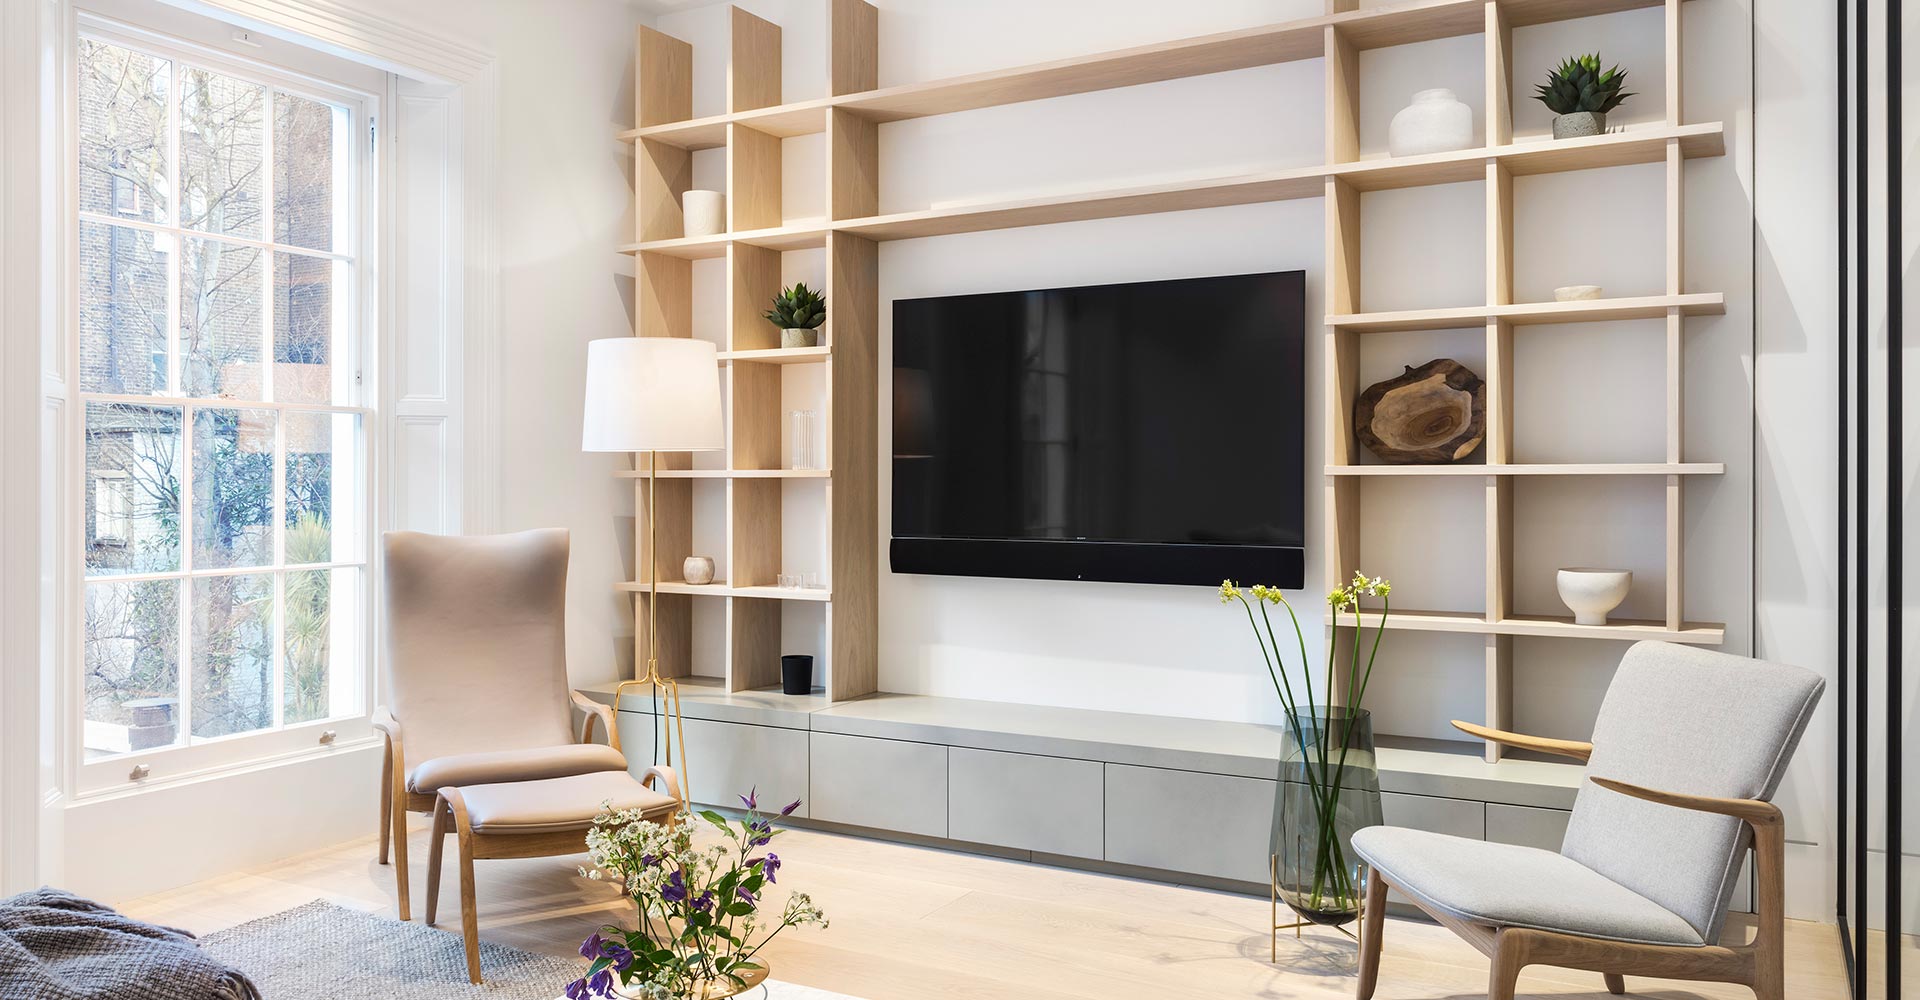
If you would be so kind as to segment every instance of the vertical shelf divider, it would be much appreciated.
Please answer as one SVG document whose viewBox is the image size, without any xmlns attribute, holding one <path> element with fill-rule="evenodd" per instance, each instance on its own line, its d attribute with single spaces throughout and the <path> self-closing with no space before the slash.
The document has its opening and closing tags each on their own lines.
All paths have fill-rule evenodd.
<svg viewBox="0 0 1920 1000">
<path fill-rule="evenodd" d="M 730 6 L 730 48 L 727 69 L 727 109 L 730 113 L 747 111 L 780 105 L 782 95 L 782 32 L 778 25 L 758 17 L 737 6 Z"/>
<path fill-rule="evenodd" d="M 1668 295 L 1682 294 L 1685 287 L 1684 254 L 1685 207 L 1684 200 L 1685 159 L 1678 141 L 1668 141 L 1665 162 L 1665 229 L 1666 285 Z M 1684 624 L 1684 488 L 1682 477 L 1669 475 L 1665 481 L 1665 617 L 1668 628 L 1677 629 Z M 1678 308 L 1669 308 L 1666 317 L 1665 342 L 1666 462 L 1681 463 L 1684 450 L 1684 317 Z M 1682 0 L 1666 0 L 1664 7 L 1666 111 L 1667 124 L 1676 126 L 1684 122 L 1683 35 Z"/>
<path fill-rule="evenodd" d="M 1515 480 L 1510 474 L 1484 477 L 1485 528 L 1485 620 L 1491 625 L 1513 614 Z M 1489 160 L 1485 170 L 1485 261 L 1486 300 L 1490 307 L 1514 303 L 1514 179 L 1507 165 Z M 1513 325 L 1493 319 L 1486 324 L 1485 428 L 1484 455 L 1490 465 L 1513 462 Z M 1511 144 L 1513 114 L 1512 27 L 1505 8 L 1491 0 L 1484 5 L 1484 44 L 1485 144 L 1491 146 Z M 1483 684 L 1485 726 L 1502 730 L 1511 728 L 1514 639 L 1508 636 L 1490 634 L 1485 637 Z M 1483 758 L 1490 763 L 1503 759 L 1504 747 L 1493 741 L 1483 742 Z"/>
<path fill-rule="evenodd" d="M 878 89 L 877 49 L 878 45 L 878 9 L 864 0 L 830 0 L 828 7 L 829 29 L 829 92 L 832 97 Z"/>
<path fill-rule="evenodd" d="M 1345 181 L 1329 177 L 1325 183 L 1326 241 L 1324 294 L 1328 313 L 1360 312 L 1360 193 Z M 1353 162 L 1359 158 L 1359 50 L 1351 38 L 1333 25 L 1324 28 L 1325 96 L 1325 157 L 1327 164 Z M 1328 326 L 1324 341 L 1328 408 L 1325 441 L 1325 462 L 1340 465 L 1357 464 L 1359 458 L 1351 420 L 1359 379 L 1359 345 L 1356 333 Z M 1359 568 L 1360 548 L 1361 482 L 1357 477 L 1325 477 L 1324 583 L 1328 591 L 1344 585 Z M 1351 694 L 1340 671 L 1329 671 L 1335 682 L 1327 695 L 1330 705 L 1347 705 Z M 1352 0 L 1326 0 L 1327 13 L 1341 13 L 1358 7 Z M 1344 636 L 1329 612 L 1330 648 L 1338 648 Z"/>
</svg>

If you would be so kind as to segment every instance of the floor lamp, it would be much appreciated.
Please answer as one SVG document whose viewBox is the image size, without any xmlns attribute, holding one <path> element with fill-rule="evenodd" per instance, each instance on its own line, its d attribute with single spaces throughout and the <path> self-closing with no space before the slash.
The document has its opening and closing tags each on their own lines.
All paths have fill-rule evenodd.
<svg viewBox="0 0 1920 1000">
<path fill-rule="evenodd" d="M 716 347 L 710 341 L 672 337 L 623 337 L 589 341 L 582 446 L 585 452 L 647 452 L 648 657 L 644 673 L 617 686 L 613 708 L 617 722 L 620 700 L 629 687 L 647 686 L 656 694 L 664 691 L 672 725 L 666 728 L 665 764 L 675 766 L 675 747 L 679 748 L 680 785 L 688 802 L 692 802 L 677 681 L 659 674 L 657 625 L 660 571 L 658 545 L 658 452 L 721 450 L 725 446 Z M 610 745 L 620 748 L 617 723 L 610 734 Z"/>
</svg>

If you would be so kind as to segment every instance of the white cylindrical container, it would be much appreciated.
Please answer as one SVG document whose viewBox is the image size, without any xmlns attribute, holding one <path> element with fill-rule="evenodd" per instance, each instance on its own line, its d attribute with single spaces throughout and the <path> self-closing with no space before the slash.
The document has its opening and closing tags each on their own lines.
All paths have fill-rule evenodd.
<svg viewBox="0 0 1920 1000">
<path fill-rule="evenodd" d="M 1396 157 L 1463 149 L 1473 145 L 1472 112 L 1450 89 L 1436 88 L 1416 92 L 1410 105 L 1398 112 L 1390 122 L 1388 134 L 1389 155 Z"/>
<path fill-rule="evenodd" d="M 686 191 L 682 198 L 685 237 L 694 237 L 719 235 L 726 232 L 725 195 L 719 191 L 699 189 Z"/>
</svg>

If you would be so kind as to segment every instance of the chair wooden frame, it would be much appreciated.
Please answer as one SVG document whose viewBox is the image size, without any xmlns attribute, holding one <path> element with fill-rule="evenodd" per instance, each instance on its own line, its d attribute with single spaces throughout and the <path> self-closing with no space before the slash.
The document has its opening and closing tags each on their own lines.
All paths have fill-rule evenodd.
<svg viewBox="0 0 1920 1000">
<path fill-rule="evenodd" d="M 477 931 L 477 905 L 472 862 L 477 859 L 511 859 L 563 856 L 583 852 L 585 827 L 529 833 L 488 833 L 472 830 L 462 790 L 454 786 L 438 789 L 431 833 L 425 923 L 435 924 L 441 876 L 444 839 L 450 827 L 456 835 L 460 876 L 460 898 L 463 940 L 470 981 L 476 985 L 482 982 Z M 644 815 L 647 820 L 676 825 L 684 800 L 678 778 L 670 767 L 650 766 L 641 783 L 667 795 L 674 801 Z"/>
<path fill-rule="evenodd" d="M 1524 966 L 1538 964 L 1600 972 L 1610 993 L 1625 993 L 1625 975 L 1749 985 L 1760 1000 L 1784 1000 L 1784 817 L 1772 802 L 1707 797 L 1647 788 L 1596 776 L 1592 782 L 1608 790 L 1665 805 L 1735 817 L 1751 827 L 1759 893 L 1756 934 L 1752 942 L 1731 946 L 1712 944 L 1696 947 L 1628 943 L 1536 929 L 1479 925 L 1427 907 L 1416 897 L 1408 896 L 1426 913 L 1491 959 L 1488 1000 L 1513 1000 L 1518 976 Z M 1362 923 L 1358 1000 L 1371 1000 L 1377 983 L 1388 882 L 1377 869 L 1369 877 Z M 1514 747 L 1588 759 L 1593 745 L 1531 737 L 1454 722 L 1461 730 Z"/>
<path fill-rule="evenodd" d="M 383 758 L 381 779 L 378 863 L 386 866 L 391 861 L 395 870 L 398 918 L 403 921 L 410 920 L 410 883 L 407 852 L 406 812 L 434 815 L 437 794 L 412 792 L 407 785 L 408 768 L 404 751 L 404 732 L 401 722 L 381 711 L 372 724 L 383 735 Z M 571 703 L 585 715 L 577 741 L 582 744 L 594 742 L 596 722 L 606 735 L 610 746 L 619 751 L 620 742 L 612 708 L 592 700 L 578 691 L 570 691 Z M 672 782 L 675 798 L 679 798 L 677 779 Z"/>
</svg>

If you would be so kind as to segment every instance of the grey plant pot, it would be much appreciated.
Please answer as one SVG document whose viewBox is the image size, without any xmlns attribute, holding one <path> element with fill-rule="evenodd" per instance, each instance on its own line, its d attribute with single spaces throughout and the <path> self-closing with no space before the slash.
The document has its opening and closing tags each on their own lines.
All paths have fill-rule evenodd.
<svg viewBox="0 0 1920 1000">
<path fill-rule="evenodd" d="M 818 331 L 814 329 L 802 328 L 789 328 L 781 330 L 781 345 L 782 349 L 809 348 L 818 346 Z"/>
<path fill-rule="evenodd" d="M 1604 134 L 1607 130 L 1605 113 L 1585 111 L 1556 116 L 1553 120 L 1553 135 L 1555 139 L 1563 139 L 1583 137 Z"/>
</svg>

